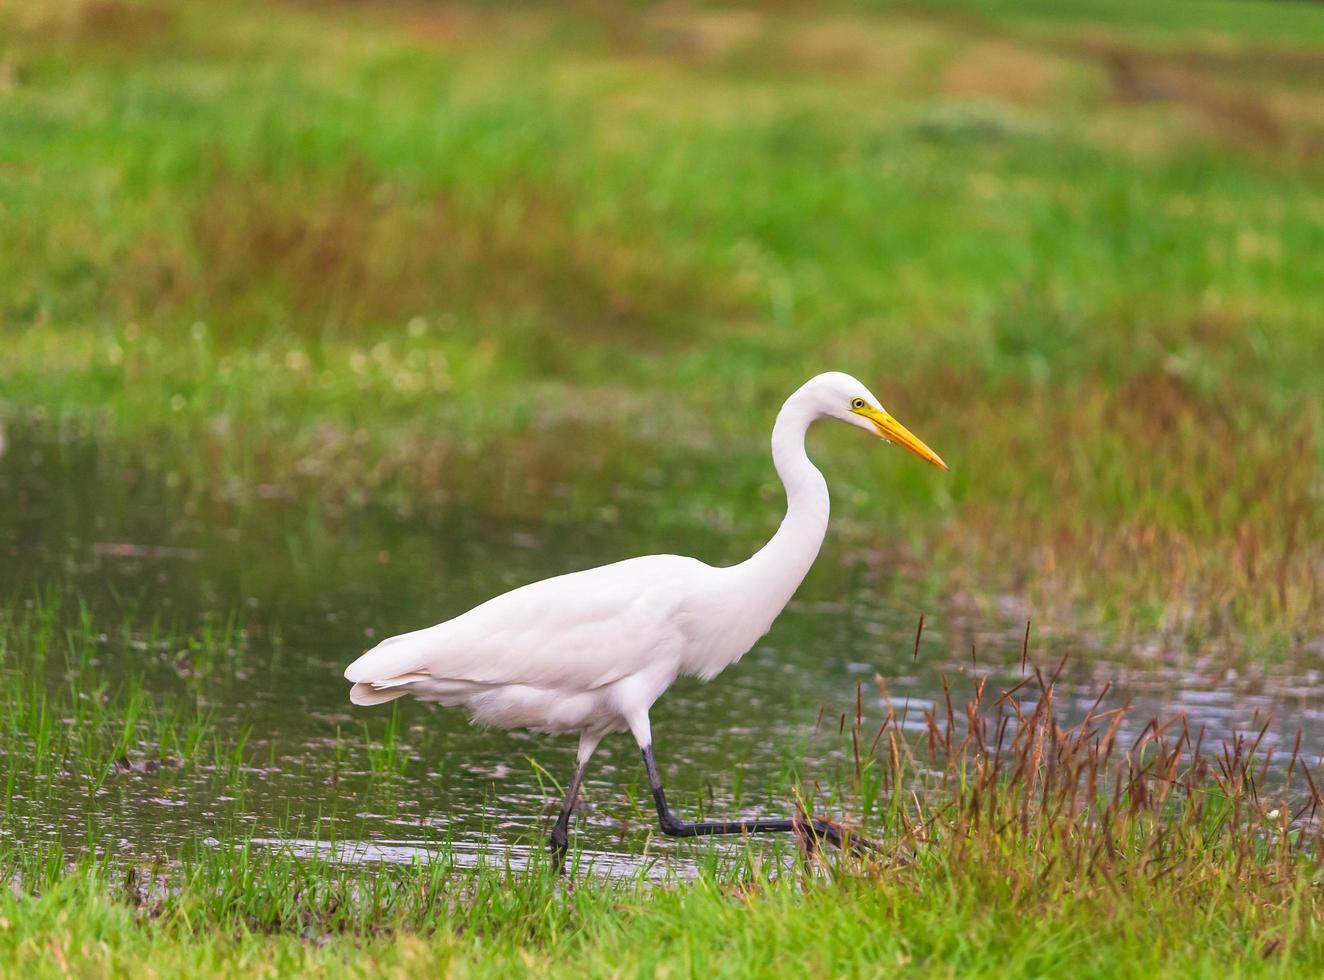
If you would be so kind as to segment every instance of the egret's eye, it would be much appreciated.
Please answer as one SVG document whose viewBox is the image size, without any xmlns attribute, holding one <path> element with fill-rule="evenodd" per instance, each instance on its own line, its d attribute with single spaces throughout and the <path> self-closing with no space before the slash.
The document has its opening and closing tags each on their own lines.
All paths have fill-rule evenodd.
<svg viewBox="0 0 1324 980">
<path fill-rule="evenodd" d="M 862 398 L 856 397 L 851 402 L 851 408 L 854 410 L 859 410 L 864 408 L 866 403 Z"/>
</svg>

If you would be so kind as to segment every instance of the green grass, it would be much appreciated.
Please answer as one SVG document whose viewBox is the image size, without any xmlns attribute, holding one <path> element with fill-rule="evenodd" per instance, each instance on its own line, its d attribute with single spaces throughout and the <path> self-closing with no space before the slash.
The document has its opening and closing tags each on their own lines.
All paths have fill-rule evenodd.
<svg viewBox="0 0 1324 980">
<path fill-rule="evenodd" d="M 119 884 L 85 872 L 68 877 L 39 899 L 0 897 L 0 956 L 29 975 L 120 974 L 148 962 L 160 976 L 229 974 L 252 970 L 268 975 L 355 975 L 387 971 L 407 974 L 596 976 L 649 975 L 664 971 L 685 975 L 780 976 L 789 970 L 820 975 L 895 973 L 913 976 L 1118 976 L 1309 975 L 1320 968 L 1321 954 L 1303 895 L 1286 896 L 1275 927 L 1267 927 L 1231 888 L 1196 900 L 1140 892 L 1123 898 L 1057 893 L 1052 904 L 1020 896 L 979 874 L 941 868 L 900 882 L 857 879 L 736 882 L 712 877 L 669 887 L 558 885 L 543 875 L 486 874 L 466 893 L 483 911 L 428 909 L 422 929 L 378 936 L 333 933 L 313 942 L 301 937 L 298 918 L 272 933 L 252 926 L 245 914 L 252 905 L 268 911 L 259 887 L 217 912 L 207 898 L 188 892 L 164 915 L 107 897 Z M 423 872 L 382 888 L 414 898 L 428 881 Z M 1299 927 L 1310 939 L 1290 935 Z"/>
</svg>

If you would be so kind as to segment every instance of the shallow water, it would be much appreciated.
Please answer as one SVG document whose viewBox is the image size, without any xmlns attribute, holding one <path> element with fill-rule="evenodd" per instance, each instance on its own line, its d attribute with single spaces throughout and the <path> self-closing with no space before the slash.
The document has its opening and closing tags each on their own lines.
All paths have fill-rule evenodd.
<svg viewBox="0 0 1324 980">
<path fill-rule="evenodd" d="M 709 528 L 659 541 L 644 512 L 667 501 L 639 501 L 639 524 L 574 513 L 569 503 L 550 501 L 546 520 L 534 526 L 468 505 L 338 507 L 275 487 L 240 495 L 143 462 L 134 452 L 44 430 L 10 428 L 0 465 L 0 591 L 13 610 L 37 593 L 60 597 L 60 615 L 72 624 L 83 616 L 102 636 L 89 671 L 111 688 L 134 674 L 156 700 L 183 699 L 214 719 L 220 742 L 243 740 L 241 777 L 210 761 L 111 774 L 93 793 L 72 779 L 0 825 L 0 833 L 23 844 L 57 840 L 76 851 L 91 823 L 103 829 L 118 854 L 146 859 L 244 840 L 347 861 L 410 862 L 445 849 L 461 863 L 494 855 L 518 864 L 541 844 L 573 761 L 574 739 L 472 729 L 460 713 L 409 702 L 367 710 L 349 705 L 342 668 L 379 637 L 431 624 L 524 581 L 650 551 L 677 550 L 716 560 Z M 818 568 L 774 629 L 746 658 L 709 685 L 683 680 L 655 707 L 653 728 L 670 796 L 685 814 L 766 814 L 789 809 L 790 769 L 825 787 L 848 765 L 839 731 L 861 684 L 866 727 L 875 727 L 884 712 L 876 672 L 911 730 L 924 731 L 924 710 L 941 704 L 944 672 L 962 700 L 973 678 L 988 671 L 992 690 L 1017 683 L 1025 612 L 1014 597 L 986 597 L 987 619 L 944 613 L 941 598 L 901 593 L 858 544 L 847 550 L 830 536 Z M 1040 626 L 1033 649 L 1046 670 L 1065 652 L 1059 709 L 1080 716 L 1111 683 L 1104 707 L 1135 702 L 1126 724 L 1133 738 L 1155 713 L 1183 712 L 1211 743 L 1274 719 L 1263 745 L 1288 753 L 1299 726 L 1312 757 L 1323 749 L 1324 676 L 1317 671 L 1227 672 L 1212 661 L 1147 654 L 1107 655 L 1107 643 L 1052 622 Z M 628 736 L 614 736 L 596 754 L 585 783 L 577 843 L 598 868 L 626 872 L 654 869 L 660 855 L 674 872 L 710 844 L 649 839 L 652 819 L 637 750 Z M 152 641 L 153 619 L 214 641 L 189 646 Z M 393 775 L 374 770 L 391 725 L 401 760 Z M 0 669 L 15 676 L 34 668 L 10 657 Z M 927 622 L 918 659 L 914 656 L 918 612 Z M 4 764 L 17 770 L 26 762 L 12 745 Z M 151 758 L 155 746 L 138 744 L 129 760 Z M 69 682 L 54 669 L 49 684 Z"/>
</svg>

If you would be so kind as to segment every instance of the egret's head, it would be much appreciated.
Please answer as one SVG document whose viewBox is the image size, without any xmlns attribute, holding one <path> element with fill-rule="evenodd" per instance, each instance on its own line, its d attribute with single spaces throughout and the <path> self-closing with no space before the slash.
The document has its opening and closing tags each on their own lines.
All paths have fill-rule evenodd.
<svg viewBox="0 0 1324 980">
<path fill-rule="evenodd" d="M 816 377 L 806 384 L 805 388 L 812 392 L 819 414 L 857 426 L 909 451 L 944 470 L 949 468 L 938 455 L 887 412 L 878 400 L 861 382 L 849 375 L 839 372 L 830 372 Z"/>
</svg>

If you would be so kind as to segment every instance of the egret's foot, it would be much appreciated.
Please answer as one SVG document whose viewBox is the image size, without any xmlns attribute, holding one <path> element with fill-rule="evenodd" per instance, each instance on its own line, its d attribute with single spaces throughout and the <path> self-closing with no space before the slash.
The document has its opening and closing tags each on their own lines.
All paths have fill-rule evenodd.
<svg viewBox="0 0 1324 980">
<path fill-rule="evenodd" d="M 816 852 L 820 843 L 827 843 L 839 849 L 849 849 L 853 854 L 860 856 L 877 851 L 877 847 L 867 839 L 856 834 L 843 824 L 823 817 L 818 817 L 799 811 L 793 821 L 793 828 L 806 852 L 811 855 Z"/>
<path fill-rule="evenodd" d="M 559 875 L 564 876 L 567 872 L 566 862 L 568 854 L 568 835 L 565 830 L 557 826 L 549 837 L 549 850 L 551 851 L 553 863 L 557 869 Z"/>
</svg>

